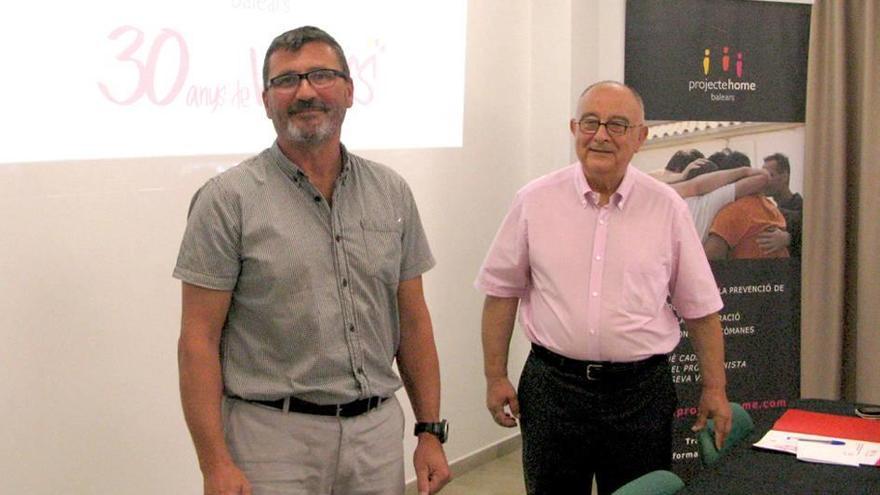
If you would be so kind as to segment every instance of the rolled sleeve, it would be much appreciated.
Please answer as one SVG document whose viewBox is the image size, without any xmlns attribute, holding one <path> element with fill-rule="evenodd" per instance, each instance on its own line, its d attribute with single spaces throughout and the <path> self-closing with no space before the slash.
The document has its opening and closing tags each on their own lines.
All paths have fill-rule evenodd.
<svg viewBox="0 0 880 495">
<path fill-rule="evenodd" d="M 403 184 L 402 200 L 404 216 L 404 231 L 402 235 L 402 250 L 400 270 L 400 280 L 405 281 L 416 277 L 430 270 L 436 263 L 431 251 L 429 245 L 412 192 L 407 185 Z"/>
<path fill-rule="evenodd" d="M 674 223 L 677 256 L 670 283 L 670 291 L 672 303 L 681 317 L 688 319 L 700 318 L 720 310 L 723 306 L 718 288 L 700 240 L 686 209 L 680 209 L 675 217 Z"/>
<path fill-rule="evenodd" d="M 499 297 L 522 297 L 526 295 L 530 284 L 530 273 L 527 224 L 523 199 L 521 195 L 517 195 L 511 208 L 498 231 L 487 255 L 481 267 L 474 285 L 477 289 L 488 295 Z"/>
<path fill-rule="evenodd" d="M 240 270 L 240 217 L 236 204 L 228 196 L 216 178 L 208 182 L 194 195 L 189 210 L 188 219 L 173 276 L 185 282 L 211 289 L 222 290 L 231 290 L 235 287 Z"/>
</svg>

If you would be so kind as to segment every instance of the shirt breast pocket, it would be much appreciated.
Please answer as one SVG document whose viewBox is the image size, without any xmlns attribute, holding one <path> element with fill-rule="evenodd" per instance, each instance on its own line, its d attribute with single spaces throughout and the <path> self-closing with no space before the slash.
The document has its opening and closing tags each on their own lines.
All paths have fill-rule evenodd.
<svg viewBox="0 0 880 495">
<path fill-rule="evenodd" d="M 402 250 L 402 225 L 400 221 L 388 220 L 363 219 L 361 223 L 367 254 L 366 267 L 368 273 L 389 285 L 397 285 L 399 281 Z"/>
<path fill-rule="evenodd" d="M 669 273 L 665 264 L 655 264 L 651 266 L 631 266 L 625 270 L 623 280 L 623 301 L 624 309 L 627 313 L 652 318 L 658 315 L 666 301 L 668 294 Z"/>
</svg>

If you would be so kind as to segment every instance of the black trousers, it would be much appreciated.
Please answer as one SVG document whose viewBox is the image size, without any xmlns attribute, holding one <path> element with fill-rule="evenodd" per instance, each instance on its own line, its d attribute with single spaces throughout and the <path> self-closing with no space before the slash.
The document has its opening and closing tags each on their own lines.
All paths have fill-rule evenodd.
<svg viewBox="0 0 880 495">
<path fill-rule="evenodd" d="M 589 495 L 594 473 L 600 495 L 610 494 L 625 483 L 651 471 L 671 468 L 672 442 L 672 422 L 677 400 L 668 362 L 664 362 L 618 379 L 603 381 L 590 381 L 583 375 L 566 372 L 537 358 L 533 352 L 529 357 L 520 378 L 518 394 L 520 406 L 525 484 L 529 495 Z"/>
</svg>

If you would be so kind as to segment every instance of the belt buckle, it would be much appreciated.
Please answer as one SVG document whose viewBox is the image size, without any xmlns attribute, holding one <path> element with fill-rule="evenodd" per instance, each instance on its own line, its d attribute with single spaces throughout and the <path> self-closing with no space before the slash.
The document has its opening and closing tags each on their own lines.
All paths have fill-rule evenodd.
<svg viewBox="0 0 880 495">
<path fill-rule="evenodd" d="M 588 364 L 586 368 L 586 378 L 590 381 L 599 381 L 600 378 L 591 374 L 595 371 L 600 372 L 603 366 L 600 364 Z"/>
</svg>

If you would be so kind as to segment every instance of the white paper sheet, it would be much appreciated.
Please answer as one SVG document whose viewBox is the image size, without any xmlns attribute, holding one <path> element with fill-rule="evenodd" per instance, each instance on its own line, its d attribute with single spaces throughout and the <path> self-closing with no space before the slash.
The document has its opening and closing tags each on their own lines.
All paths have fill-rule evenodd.
<svg viewBox="0 0 880 495">
<path fill-rule="evenodd" d="M 824 436 L 795 433 L 773 430 L 769 430 L 754 446 L 760 448 L 790 453 L 805 461 L 855 466 L 861 465 L 876 466 L 880 465 L 880 443 L 876 443 Z"/>
</svg>

